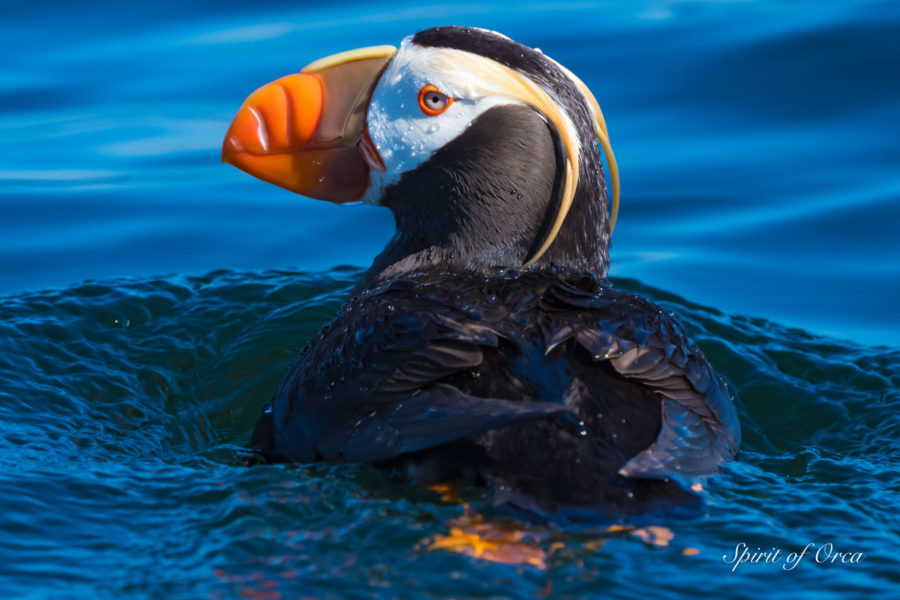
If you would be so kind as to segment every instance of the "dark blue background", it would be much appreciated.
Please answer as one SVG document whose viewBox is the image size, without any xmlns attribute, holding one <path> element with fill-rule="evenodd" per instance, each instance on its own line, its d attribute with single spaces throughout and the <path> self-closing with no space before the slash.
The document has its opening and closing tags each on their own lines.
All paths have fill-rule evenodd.
<svg viewBox="0 0 900 600">
<path fill-rule="evenodd" d="M 605 4 L 460 4 L 217 2 L 151 3 L 8 3 L 0 29 L 0 274 L 0 294 L 59 287 L 89 279 L 173 273 L 199 273 L 218 268 L 255 269 L 292 266 L 319 270 L 342 264 L 366 266 L 392 232 L 388 211 L 367 207 L 337 207 L 293 196 L 219 163 L 220 140 L 233 114 L 248 92 L 323 55 L 357 46 L 397 42 L 408 33 L 436 24 L 472 24 L 497 29 L 526 44 L 540 48 L 582 76 L 604 109 L 621 170 L 623 195 L 621 218 L 613 243 L 613 275 L 633 277 L 729 312 L 770 318 L 797 327 L 874 344 L 898 345 L 900 329 L 895 302 L 900 294 L 900 244 L 895 230 L 900 219 L 900 78 L 900 4 L 889 2 L 661 2 Z"/>
</svg>

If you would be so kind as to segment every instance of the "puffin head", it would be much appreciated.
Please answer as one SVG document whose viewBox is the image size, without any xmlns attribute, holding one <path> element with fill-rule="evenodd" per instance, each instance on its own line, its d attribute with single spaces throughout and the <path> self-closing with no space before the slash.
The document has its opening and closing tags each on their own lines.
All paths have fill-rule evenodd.
<svg viewBox="0 0 900 600">
<path fill-rule="evenodd" d="M 608 246 L 618 207 L 618 174 L 600 107 L 588 88 L 571 71 L 539 52 L 488 30 L 460 27 L 435 27 L 404 39 L 399 49 L 389 46 L 370 47 L 329 56 L 257 90 L 246 99 L 227 132 L 222 159 L 255 176 L 305 196 L 339 203 L 361 201 L 392 209 L 398 232 L 375 262 L 369 278 L 376 280 L 420 268 L 563 267 L 605 275 L 608 267 Z M 606 186 L 598 141 L 606 156 L 611 172 L 612 214 L 608 217 Z"/>
</svg>

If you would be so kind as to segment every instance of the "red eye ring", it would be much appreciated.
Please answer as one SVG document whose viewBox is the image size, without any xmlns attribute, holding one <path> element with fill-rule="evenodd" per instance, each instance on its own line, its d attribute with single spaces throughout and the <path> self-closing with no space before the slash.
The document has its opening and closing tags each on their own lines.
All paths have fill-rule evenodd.
<svg viewBox="0 0 900 600">
<path fill-rule="evenodd" d="M 454 100 L 442 92 L 435 86 L 431 84 L 427 84 L 420 89 L 418 96 L 419 107 L 426 116 L 436 116 L 441 114 L 447 110 Z"/>
</svg>

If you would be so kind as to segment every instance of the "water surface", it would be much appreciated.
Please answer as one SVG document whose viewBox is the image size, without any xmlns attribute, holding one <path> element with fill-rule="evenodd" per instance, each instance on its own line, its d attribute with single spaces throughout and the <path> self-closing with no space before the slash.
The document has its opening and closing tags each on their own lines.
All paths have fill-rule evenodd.
<svg viewBox="0 0 900 600">
<path fill-rule="evenodd" d="M 0 587 L 11 597 L 343 597 L 402 594 L 406 597 L 677 596 L 702 590 L 719 597 L 796 596 L 814 590 L 820 598 L 873 597 L 898 589 L 900 390 L 898 341 L 900 165 L 900 8 L 889 2 L 663 2 L 458 4 L 332 3 L 311 7 L 273 2 L 26 4 L 5 7 L 0 32 L 0 286 Z M 708 515 L 696 521 L 662 523 L 675 535 L 666 547 L 629 536 L 543 529 L 547 568 L 515 567 L 422 548 L 419 541 L 441 533 L 461 509 L 430 494 L 388 486 L 367 466 L 242 468 L 238 457 L 257 415 L 304 343 L 335 314 L 351 286 L 392 233 L 389 213 L 366 206 L 338 207 L 293 196 L 219 163 L 220 140 L 235 110 L 251 90 L 326 54 L 364 45 L 392 43 L 421 28 L 450 23 L 489 27 L 542 50 L 580 74 L 603 106 L 623 179 L 623 206 L 612 249 L 614 282 L 674 310 L 736 393 L 745 439 L 741 458 L 707 483 Z M 770 564 L 732 566 L 723 561 L 740 544 L 786 552 L 831 542 L 836 550 L 866 554 L 860 564 L 819 564 L 807 556 L 792 572 Z"/>
</svg>

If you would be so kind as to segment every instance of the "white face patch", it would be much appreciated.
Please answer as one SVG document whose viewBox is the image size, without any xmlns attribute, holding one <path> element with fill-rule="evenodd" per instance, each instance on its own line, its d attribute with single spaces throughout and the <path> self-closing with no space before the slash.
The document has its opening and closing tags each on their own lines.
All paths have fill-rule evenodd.
<svg viewBox="0 0 900 600">
<path fill-rule="evenodd" d="M 407 37 L 379 80 L 368 108 L 367 123 L 369 134 L 386 167 L 386 172 L 371 171 L 371 184 L 362 201 L 372 204 L 378 204 L 385 188 L 398 180 L 402 174 L 413 170 L 427 160 L 432 153 L 463 133 L 479 115 L 498 105 L 524 104 L 521 100 L 510 97 L 508 88 L 491 75 L 492 61 L 476 55 L 455 49 L 423 47 L 414 44 Z M 419 105 L 419 91 L 429 83 L 454 100 L 444 112 L 435 116 L 426 115 Z"/>
<path fill-rule="evenodd" d="M 406 38 L 380 78 L 371 98 L 367 115 L 367 131 L 386 169 L 374 168 L 370 171 L 370 185 L 362 201 L 372 204 L 379 204 L 386 187 L 398 181 L 403 174 L 413 170 L 430 158 L 432 153 L 463 133 L 480 114 L 497 105 L 525 105 L 534 108 L 555 130 L 564 159 L 563 189 L 555 219 L 542 244 L 522 266 L 530 266 L 541 258 L 557 236 L 574 200 L 580 179 L 581 140 L 576 127 L 553 86 L 547 89 L 519 71 L 479 55 L 456 49 L 416 46 L 410 37 Z M 595 134 L 607 157 L 613 193 L 610 232 L 615 223 L 619 200 L 618 170 L 611 148 L 604 119 L 598 103 L 586 85 L 567 69 L 556 63 L 560 71 L 578 89 L 593 120 Z"/>
</svg>

